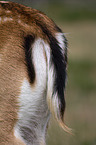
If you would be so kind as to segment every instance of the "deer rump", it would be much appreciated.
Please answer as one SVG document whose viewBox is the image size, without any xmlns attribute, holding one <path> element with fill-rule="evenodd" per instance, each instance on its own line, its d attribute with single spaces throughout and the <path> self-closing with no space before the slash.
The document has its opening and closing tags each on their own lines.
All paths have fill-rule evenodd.
<svg viewBox="0 0 96 145">
<path fill-rule="evenodd" d="M 1 10 L 0 19 L 0 90 L 1 94 L 0 96 L 1 100 L 0 104 L 1 108 L 1 123 L 0 121 L 1 127 L 1 136 L 0 138 L 1 144 L 10 142 L 11 145 L 11 142 L 15 144 L 15 141 L 12 140 L 13 136 L 20 140 L 26 144 L 34 144 L 38 145 L 42 143 L 45 144 L 45 137 L 47 125 L 50 117 L 50 113 L 52 113 L 56 119 L 65 131 L 69 131 L 64 122 L 65 101 L 64 94 L 66 82 L 66 78 L 67 74 L 66 72 L 67 62 L 67 41 L 64 34 L 58 26 L 50 19 L 44 14 L 40 11 L 23 6 L 16 3 L 11 2 L 7 2 L 3 3 L 1 0 L 0 5 L 0 12 Z"/>
</svg>

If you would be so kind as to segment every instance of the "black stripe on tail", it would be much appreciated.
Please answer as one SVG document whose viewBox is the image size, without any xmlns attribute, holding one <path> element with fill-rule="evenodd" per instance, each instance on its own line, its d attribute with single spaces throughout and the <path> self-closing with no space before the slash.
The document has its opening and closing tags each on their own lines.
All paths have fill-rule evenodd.
<svg viewBox="0 0 96 145">
<path fill-rule="evenodd" d="M 67 41 L 65 37 L 66 36 L 63 36 L 64 38 L 65 51 L 64 49 L 65 54 L 62 53 L 62 49 L 59 45 L 59 42 L 57 40 L 51 33 L 46 26 L 47 25 L 40 25 L 42 24 L 38 21 L 37 20 L 37 25 L 40 26 L 45 35 L 47 35 L 47 36 L 49 40 L 51 50 L 51 54 L 50 67 L 53 65 L 55 70 L 55 75 L 54 73 L 55 77 L 54 86 L 53 97 L 56 92 L 59 100 L 59 102 L 60 116 L 62 119 L 63 120 L 64 113 L 65 107 L 65 103 L 64 92 L 66 81 L 66 73 L 67 57 Z M 63 33 L 62 32 L 56 25 L 57 32 Z"/>
<path fill-rule="evenodd" d="M 50 40 L 50 45 L 52 52 L 52 57 L 51 55 L 52 59 L 52 62 L 54 66 L 56 73 L 53 75 L 55 75 L 54 90 L 53 94 L 55 94 L 57 91 L 57 96 L 59 97 L 60 101 L 60 102 L 59 106 L 62 119 L 63 119 L 63 117 L 65 109 L 65 102 L 64 93 L 66 78 L 66 62 L 64 56 L 64 54 L 63 54 L 61 49 L 59 45 L 58 44 L 57 40 L 53 37 L 51 37 Z"/>
</svg>

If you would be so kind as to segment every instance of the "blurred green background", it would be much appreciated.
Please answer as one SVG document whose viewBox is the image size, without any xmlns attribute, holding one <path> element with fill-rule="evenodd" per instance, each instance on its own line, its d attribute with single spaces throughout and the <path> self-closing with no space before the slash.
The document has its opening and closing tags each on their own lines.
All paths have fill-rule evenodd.
<svg viewBox="0 0 96 145">
<path fill-rule="evenodd" d="M 68 64 L 68 81 L 66 91 L 66 105 L 65 120 L 66 124 L 74 130 L 75 134 L 74 136 L 71 135 L 63 131 L 58 125 L 53 118 L 51 119 L 50 126 L 48 131 L 47 142 L 48 145 L 96 145 L 96 0 L 57 0 L 59 1 L 53 0 L 37 0 L 39 1 L 33 0 L 11 0 L 40 10 L 47 14 L 48 16 L 54 20 L 59 27 L 61 27 L 67 38 L 69 43 L 68 50 L 69 63 Z"/>
</svg>

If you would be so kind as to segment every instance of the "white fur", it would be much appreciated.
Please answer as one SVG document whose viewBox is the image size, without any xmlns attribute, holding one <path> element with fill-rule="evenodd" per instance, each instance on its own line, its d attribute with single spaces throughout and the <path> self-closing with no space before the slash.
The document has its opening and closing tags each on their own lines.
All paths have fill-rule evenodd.
<svg viewBox="0 0 96 145">
<path fill-rule="evenodd" d="M 9 17 L 0 17 L 0 23 L 7 22 L 8 21 L 12 21 L 13 19 Z"/>
<path fill-rule="evenodd" d="M 37 39 L 32 49 L 32 54 L 34 65 L 36 76 L 36 81 L 34 85 L 32 87 L 30 84 L 26 79 L 24 81 L 21 88 L 21 96 L 20 94 L 19 99 L 21 105 L 20 105 L 21 107 L 20 110 L 21 108 L 20 112 L 24 111 L 24 112 L 26 111 L 32 114 L 36 108 L 35 108 L 38 103 L 38 102 L 41 98 L 42 91 L 46 88 L 46 64 L 45 59 L 43 53 L 43 46 L 40 39 Z M 23 115 L 23 113 L 19 113 L 19 118 L 22 118 L 22 120 L 26 120 L 24 119 L 29 117 L 30 116 L 25 116 L 26 114 Z M 29 110 L 30 106 L 32 106 L 31 110 Z M 24 107 L 26 108 L 23 108 Z"/>
<path fill-rule="evenodd" d="M 50 56 L 51 58 L 50 53 L 51 53 L 49 45 L 43 41 L 44 48 L 46 53 L 47 61 L 47 101 L 50 109 L 51 107 L 52 109 L 52 101 L 51 103 L 52 99 L 53 87 L 54 83 L 53 85 L 54 81 L 54 76 L 53 72 L 54 74 L 54 69 L 51 65 L 50 58 L 51 60 Z"/>
<path fill-rule="evenodd" d="M 32 116 L 37 117 L 39 116 L 36 116 L 35 112 L 38 111 L 38 107 L 40 100 L 43 103 L 45 103 L 46 100 L 43 100 L 45 101 L 42 100 L 46 98 L 42 98 L 45 96 L 42 96 L 42 93 L 43 89 L 40 89 L 40 88 L 39 84 L 36 88 L 34 87 L 32 88 L 27 80 L 25 79 L 21 88 L 21 95 L 19 97 L 20 107 L 18 116 L 19 120 L 19 122 L 17 122 L 17 124 L 15 128 L 15 136 L 20 139 L 21 139 L 21 136 L 19 132 L 19 128 L 18 124 L 21 123 L 23 124 L 19 124 L 27 127 L 29 127 L 29 122 Z M 46 122 L 47 124 L 49 119 L 49 116 L 47 120 L 46 118 L 45 127 L 44 125 L 44 130 L 37 130 L 37 133 L 39 137 L 40 135 L 42 139 L 44 139 L 46 126 Z M 48 112 L 48 111 L 47 109 L 46 112 L 46 116 Z M 42 125 L 42 121 L 41 124 L 39 125 Z M 46 88 L 46 83 L 45 86 Z M 40 110 L 40 105 L 39 108 Z M 41 105 L 43 105 L 42 103 Z M 43 116 L 42 117 L 43 119 Z"/>
<path fill-rule="evenodd" d="M 18 121 L 15 127 L 15 135 L 17 138 L 21 138 L 20 131 L 20 126 L 24 126 L 28 128 L 30 128 L 30 119 L 32 122 L 32 116 L 35 121 L 40 124 L 38 124 L 37 128 L 32 128 L 34 129 L 39 141 L 43 142 L 44 145 L 45 143 L 45 134 L 46 126 L 48 122 L 50 114 L 49 116 L 49 114 L 48 107 L 49 105 L 49 109 L 55 114 L 56 119 L 57 118 L 59 117 L 59 101 L 57 95 L 57 93 L 53 96 L 54 81 L 55 77 L 54 66 L 51 66 L 50 58 L 51 56 L 51 51 L 49 45 L 45 41 L 40 38 L 37 38 L 32 46 L 32 60 L 34 67 L 36 76 L 35 81 L 35 83 L 31 86 L 27 79 L 24 80 L 21 87 L 21 93 L 19 97 L 19 104 L 20 106 L 18 116 Z M 63 34 L 59 33 L 57 33 L 56 36 L 57 39 L 59 44 L 62 49 L 62 53 L 64 53 L 64 42 L 61 41 L 64 41 Z M 40 116 L 37 116 L 36 112 L 37 112 L 40 111 Z M 39 142 L 37 145 L 38 145 L 41 143 Z M 47 58 L 47 63 L 46 60 L 46 56 Z M 46 105 L 48 102 L 48 106 Z M 43 114 L 42 112 L 43 110 Z M 43 129 L 42 127 L 43 125 Z M 40 120 L 37 120 L 38 119 Z"/>
<path fill-rule="evenodd" d="M 46 75 L 48 75 L 47 86 L 47 100 L 49 108 L 54 115 L 55 113 L 55 117 L 58 118 L 60 118 L 59 105 L 59 100 L 57 95 L 57 91 L 54 95 L 53 97 L 53 93 L 54 83 L 55 75 L 54 66 L 51 66 L 50 68 L 51 61 L 50 63 L 51 51 L 49 45 L 43 41 L 41 42 L 43 43 L 47 58 L 47 67 L 48 65 L 47 70 L 48 74 Z M 62 33 L 56 33 L 55 36 L 61 49 L 63 56 L 65 52 L 65 48 L 64 37 L 63 38 L 64 34 Z"/>
<path fill-rule="evenodd" d="M 46 90 L 47 74 L 47 68 L 44 53 L 44 41 L 40 38 L 36 40 L 32 47 L 32 63 L 33 61 L 36 77 L 35 83 L 31 86 L 27 79 L 24 80 L 21 87 L 21 93 L 19 97 L 19 107 L 20 105 L 18 116 L 18 121 L 15 127 L 15 135 L 17 138 L 21 138 L 20 132 L 19 130 L 19 126 L 24 126 L 30 128 L 30 124 L 29 123 L 31 119 L 31 117 L 34 117 L 34 119 L 38 118 L 38 116 L 36 116 L 35 112 L 41 109 L 41 114 L 43 109 L 45 113 L 46 114 L 42 114 L 42 119 L 43 117 L 46 118 L 40 121 L 42 122 L 38 125 L 38 129 L 36 130 L 35 128 L 36 133 L 39 137 L 37 138 L 39 138 L 45 142 L 45 134 L 46 126 L 48 122 L 49 118 L 48 120 L 49 113 L 47 105 L 46 96 L 44 94 Z M 44 124 L 43 131 L 41 128 Z"/>
<path fill-rule="evenodd" d="M 56 37 L 57 40 L 60 47 L 61 47 L 63 55 L 65 53 L 64 49 L 65 49 L 64 37 L 62 36 L 65 34 L 61 33 L 56 33 L 55 37 Z"/>
<path fill-rule="evenodd" d="M 6 13 L 8 13 L 8 14 L 12 12 L 9 10 L 7 10 Z"/>
<path fill-rule="evenodd" d="M 0 17 L 0 23 L 2 21 L 2 17 Z"/>
<path fill-rule="evenodd" d="M 0 1 L 0 3 L 9 3 L 9 1 Z"/>
<path fill-rule="evenodd" d="M 44 41 L 43 40 L 39 38 L 40 39 L 37 39 L 33 46 L 32 52 L 34 65 L 35 69 L 36 77 L 36 82 L 38 87 L 43 88 L 46 86 L 46 76 L 47 78 L 46 72 L 47 74 L 46 69 L 47 69 L 46 64 L 44 53 L 45 53 L 44 46 Z"/>
</svg>

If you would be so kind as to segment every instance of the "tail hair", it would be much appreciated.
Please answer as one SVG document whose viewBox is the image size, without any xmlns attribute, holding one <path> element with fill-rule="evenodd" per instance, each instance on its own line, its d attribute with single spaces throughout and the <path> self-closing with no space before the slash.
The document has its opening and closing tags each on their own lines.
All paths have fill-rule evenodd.
<svg viewBox="0 0 96 145">
<path fill-rule="evenodd" d="M 42 22 L 36 21 L 36 23 L 41 29 L 45 38 L 40 40 L 44 47 L 47 59 L 47 79 L 47 101 L 49 108 L 49 109 L 52 113 L 56 119 L 59 123 L 62 128 L 67 132 L 71 133 L 71 129 L 66 126 L 64 122 L 65 103 L 65 89 L 66 85 L 67 71 L 67 41 L 66 37 L 65 37 L 63 32 L 55 25 L 54 24 L 55 28 L 56 31 L 53 34 L 48 27 L 44 22 L 44 25 L 42 20 Z M 27 62 L 29 62 L 28 67 L 29 67 L 30 62 L 29 60 L 30 56 L 26 55 L 28 58 Z M 35 73 L 33 74 L 31 74 L 33 76 L 30 78 L 34 78 Z M 30 69 L 33 69 L 32 64 L 31 65 Z M 32 41 L 34 41 L 35 37 L 34 36 Z M 28 42 L 30 36 L 26 42 Z M 27 45 L 29 43 L 26 43 L 26 47 Z M 31 71 L 29 70 L 29 72 L 33 72 Z M 35 80 L 31 80 L 31 82 L 33 81 Z M 47 37 L 47 42 L 46 40 Z M 28 49 L 27 51 L 29 52 Z M 30 73 L 29 75 L 30 77 Z"/>
<path fill-rule="evenodd" d="M 62 128 L 67 132 L 71 133 L 71 129 L 66 126 L 64 122 L 64 118 L 65 104 L 65 90 L 67 74 L 67 40 L 61 30 L 59 28 L 59 32 L 56 33 L 55 36 L 49 35 L 49 45 L 50 49 L 49 49 L 45 47 L 45 49 L 47 57 L 48 74 L 47 93 L 47 100 L 49 108 L 52 113 Z"/>
</svg>

